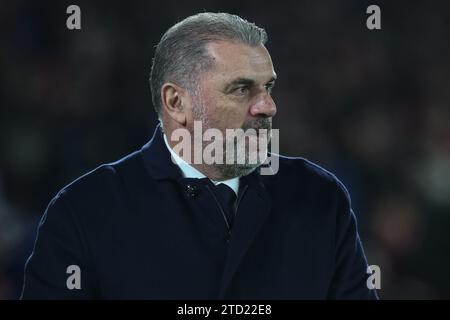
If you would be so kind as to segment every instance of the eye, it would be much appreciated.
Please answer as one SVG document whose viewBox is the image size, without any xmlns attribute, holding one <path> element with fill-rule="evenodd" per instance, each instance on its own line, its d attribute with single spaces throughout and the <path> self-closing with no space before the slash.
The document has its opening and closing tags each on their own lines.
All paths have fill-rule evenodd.
<svg viewBox="0 0 450 320">
<path fill-rule="evenodd" d="M 234 91 L 236 94 L 241 95 L 245 95 L 247 94 L 249 90 L 247 86 L 239 86 L 241 87 L 237 87 Z"/>
<path fill-rule="evenodd" d="M 271 83 L 266 84 L 266 89 L 269 94 L 271 93 L 275 85 L 273 82 Z"/>
</svg>

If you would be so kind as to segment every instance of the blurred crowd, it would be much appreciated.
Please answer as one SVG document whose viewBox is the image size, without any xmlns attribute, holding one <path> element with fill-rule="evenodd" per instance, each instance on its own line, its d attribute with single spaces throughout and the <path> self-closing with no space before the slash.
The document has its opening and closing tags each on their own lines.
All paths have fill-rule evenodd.
<svg viewBox="0 0 450 320">
<path fill-rule="evenodd" d="M 237 14 L 265 28 L 269 35 L 268 47 L 279 79 L 273 94 L 278 110 L 273 126 L 280 129 L 280 154 L 306 157 L 336 174 L 349 189 L 369 263 L 381 266 L 381 298 L 389 299 L 450 298 L 450 235 L 450 37 L 450 2 L 380 1 L 382 30 L 366 29 L 366 8 L 370 3 L 363 1 L 236 2 L 223 0 L 102 2 L 30 1 L 0 2 L 0 299 L 16 299 L 21 291 L 24 264 L 32 249 L 38 223 L 48 203 L 58 190 L 82 174 L 103 163 L 116 160 L 142 146 L 150 137 L 156 123 L 148 82 L 148 78 L 154 47 L 167 28 L 189 15 L 203 11 L 223 11 Z M 66 27 L 66 9 L 72 3 L 81 7 L 81 30 L 70 31 Z"/>
</svg>

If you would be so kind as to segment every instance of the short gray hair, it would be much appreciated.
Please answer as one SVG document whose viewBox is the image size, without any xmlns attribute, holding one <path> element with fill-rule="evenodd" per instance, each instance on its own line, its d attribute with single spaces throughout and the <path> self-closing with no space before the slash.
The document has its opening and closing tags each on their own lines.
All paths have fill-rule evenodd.
<svg viewBox="0 0 450 320">
<path fill-rule="evenodd" d="M 202 72 L 209 70 L 214 64 L 212 57 L 207 53 L 206 44 L 215 41 L 235 41 L 254 46 L 266 43 L 268 38 L 265 30 L 236 15 L 225 13 L 212 13 L 206 12 L 191 16 L 179 22 L 167 30 L 156 47 L 150 75 L 150 85 L 153 104 L 158 115 L 161 119 L 162 102 L 161 97 L 161 88 L 165 82 L 169 81 L 181 86 L 193 93 L 196 89 L 199 76 Z"/>
</svg>

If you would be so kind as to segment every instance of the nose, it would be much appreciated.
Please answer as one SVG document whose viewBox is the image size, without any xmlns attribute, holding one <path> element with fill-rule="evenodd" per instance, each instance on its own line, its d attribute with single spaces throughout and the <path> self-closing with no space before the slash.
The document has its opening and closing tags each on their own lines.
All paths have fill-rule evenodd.
<svg viewBox="0 0 450 320">
<path fill-rule="evenodd" d="M 256 101 L 252 104 L 249 111 L 250 113 L 253 117 L 272 117 L 276 115 L 277 110 L 275 102 L 269 94 L 264 94 Z"/>
</svg>

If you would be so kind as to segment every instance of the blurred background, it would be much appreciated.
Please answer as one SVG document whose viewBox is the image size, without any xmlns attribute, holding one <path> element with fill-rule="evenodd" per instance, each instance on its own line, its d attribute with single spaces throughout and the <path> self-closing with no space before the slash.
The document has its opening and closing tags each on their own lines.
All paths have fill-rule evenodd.
<svg viewBox="0 0 450 320">
<path fill-rule="evenodd" d="M 265 28 L 269 35 L 268 47 L 279 79 L 273 95 L 279 109 L 273 126 L 280 129 L 280 154 L 306 157 L 336 174 L 349 189 L 369 263 L 381 267 L 381 299 L 417 299 L 450 298 L 450 2 L 428 1 L 257 1 L 96 1 L 0 1 L 0 299 L 17 299 L 21 291 L 24 264 L 32 249 L 38 222 L 48 203 L 58 190 L 79 176 L 103 163 L 114 161 L 144 145 L 150 138 L 156 123 L 148 82 L 148 77 L 155 45 L 170 26 L 189 15 L 203 11 L 223 11 L 237 14 Z M 381 30 L 366 29 L 366 7 L 375 3 L 381 7 Z M 71 3 L 81 7 L 81 30 L 66 29 L 66 9 Z"/>
</svg>

